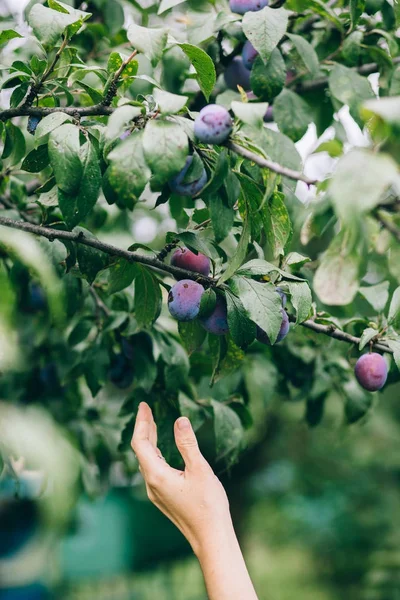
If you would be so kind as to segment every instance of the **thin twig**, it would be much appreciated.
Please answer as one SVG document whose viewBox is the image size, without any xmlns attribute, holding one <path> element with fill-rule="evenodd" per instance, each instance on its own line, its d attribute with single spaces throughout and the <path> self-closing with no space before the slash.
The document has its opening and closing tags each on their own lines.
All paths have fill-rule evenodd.
<svg viewBox="0 0 400 600">
<path fill-rule="evenodd" d="M 233 142 L 228 142 L 226 147 L 239 155 L 255 163 L 262 168 L 266 168 L 272 171 L 287 177 L 293 180 L 302 181 L 309 185 L 314 185 L 318 183 L 318 180 L 309 178 L 300 172 L 291 169 L 283 166 L 277 163 L 267 159 L 244 148 Z"/>
<path fill-rule="evenodd" d="M 116 71 L 107 91 L 101 103 L 102 106 L 110 106 L 117 92 L 117 86 L 118 80 L 121 75 L 125 69 L 137 54 L 137 50 L 134 50 L 130 56 L 123 62 L 117 71 Z"/>
<path fill-rule="evenodd" d="M 110 317 L 112 313 L 97 293 L 95 289 L 94 289 L 92 285 L 89 289 L 89 291 L 95 303 L 96 307 L 99 311 L 103 312 L 106 317 Z"/>
</svg>

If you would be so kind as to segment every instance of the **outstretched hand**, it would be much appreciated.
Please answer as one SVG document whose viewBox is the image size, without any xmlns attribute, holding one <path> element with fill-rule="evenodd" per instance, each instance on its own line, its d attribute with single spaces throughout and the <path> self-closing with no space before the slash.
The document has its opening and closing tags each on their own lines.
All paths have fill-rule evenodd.
<svg viewBox="0 0 400 600">
<path fill-rule="evenodd" d="M 228 500 L 222 485 L 214 474 L 210 466 L 201 453 L 189 419 L 181 417 L 175 422 L 174 431 L 176 444 L 185 464 L 185 471 L 177 470 L 168 465 L 157 446 L 157 428 L 150 407 L 145 403 L 140 403 L 132 441 L 132 447 L 139 461 L 140 469 L 145 481 L 148 497 L 180 530 L 188 540 L 197 555 L 207 542 L 208 536 L 215 534 L 216 529 L 227 526 L 231 527 Z"/>
</svg>

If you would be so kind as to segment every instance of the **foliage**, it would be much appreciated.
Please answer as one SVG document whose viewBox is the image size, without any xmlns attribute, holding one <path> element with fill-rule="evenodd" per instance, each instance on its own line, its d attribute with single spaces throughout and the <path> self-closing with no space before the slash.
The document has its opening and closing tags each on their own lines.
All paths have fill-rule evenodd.
<svg viewBox="0 0 400 600">
<path fill-rule="evenodd" d="M 241 16 L 231 12 L 225 0 L 195 2 L 182 0 L 68 3 L 31 1 L 24 14 L 32 32 L 20 31 L 9 19 L 2 22 L 2 91 L 10 106 L 0 113 L 0 224 L 0 281 L 1 397 L 23 404 L 40 403 L 68 428 L 84 458 L 83 482 L 91 491 L 94 473 L 107 480 L 113 462 L 124 460 L 126 469 L 133 467 L 127 450 L 138 402 L 150 401 L 160 425 L 160 446 L 168 459 L 176 463 L 171 424 L 180 413 L 191 416 L 218 468 L 231 467 L 252 431 L 254 378 L 260 378 L 265 402 L 274 390 L 288 400 L 305 400 L 304 418 L 314 427 L 323 417 L 324 402 L 333 386 L 339 390 L 345 404 L 344 417 L 350 424 L 366 416 L 372 405 L 372 396 L 356 386 L 352 370 L 361 349 L 370 345 L 383 352 L 390 368 L 388 385 L 399 380 L 400 354 L 399 188 L 400 62 L 396 33 L 400 17 L 397 4 L 287 0 Z M 167 296 L 174 278 L 195 280 L 226 298 L 230 333 L 222 337 L 207 333 L 196 319 L 177 326 L 167 312 Z M 208 101 L 226 107 L 234 116 L 232 136 L 220 145 L 201 144 L 194 135 L 194 121 Z M 322 139 L 314 151 L 334 157 L 335 171 L 318 181 L 303 174 L 297 143 L 311 126 Z M 258 53 L 249 79 L 252 90 L 227 90 L 223 74 L 241 53 L 247 38 Z M 212 278 L 169 265 L 168 254 L 181 245 L 212 258 Z M 293 328 L 283 344 L 269 348 L 255 341 L 257 324 L 274 343 L 282 322 L 282 306 L 275 289 L 278 284 L 286 295 Z M 206 170 L 207 184 L 194 197 L 171 192 L 170 181 L 186 168 L 185 177 L 196 184 Z M 341 118 L 347 108 L 356 125 L 365 131 L 366 147 L 352 149 Z M 131 234 L 144 214 L 159 226 L 150 248 Z M 369 75 L 379 73 L 379 89 Z M 259 359 L 264 366 L 248 375 Z M 302 204 L 307 185 L 311 199 Z"/>
</svg>

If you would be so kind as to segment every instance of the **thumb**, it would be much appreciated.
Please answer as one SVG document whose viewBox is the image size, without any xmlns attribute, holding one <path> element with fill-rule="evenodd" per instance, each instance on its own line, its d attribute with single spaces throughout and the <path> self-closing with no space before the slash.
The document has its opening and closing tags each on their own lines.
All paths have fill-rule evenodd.
<svg viewBox="0 0 400 600">
<path fill-rule="evenodd" d="M 175 423 L 174 431 L 176 444 L 180 453 L 181 454 L 186 466 L 189 470 L 195 468 L 204 462 L 204 459 L 200 451 L 198 444 L 197 439 L 190 422 L 187 417 L 180 417 Z"/>
</svg>

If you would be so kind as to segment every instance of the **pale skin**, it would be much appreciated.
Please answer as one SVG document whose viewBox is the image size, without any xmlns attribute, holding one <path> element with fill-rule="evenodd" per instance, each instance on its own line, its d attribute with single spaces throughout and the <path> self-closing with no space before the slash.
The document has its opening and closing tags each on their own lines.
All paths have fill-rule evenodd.
<svg viewBox="0 0 400 600">
<path fill-rule="evenodd" d="M 175 441 L 185 463 L 185 470 L 181 471 L 170 467 L 163 458 L 157 446 L 157 428 L 150 407 L 145 403 L 141 403 L 138 412 L 132 442 L 132 447 L 139 461 L 140 469 L 145 481 L 148 497 L 178 528 L 189 542 L 201 565 L 208 594 L 210 600 L 257 600 L 257 596 L 246 567 L 233 526 L 227 497 L 224 488 L 201 453 L 193 430 L 189 420 L 185 417 L 179 418 L 175 423 L 174 429 Z"/>
</svg>

